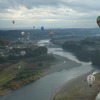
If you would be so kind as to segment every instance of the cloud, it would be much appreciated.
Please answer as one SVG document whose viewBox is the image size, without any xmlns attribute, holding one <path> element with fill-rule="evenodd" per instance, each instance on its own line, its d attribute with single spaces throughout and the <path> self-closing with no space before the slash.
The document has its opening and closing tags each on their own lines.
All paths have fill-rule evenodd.
<svg viewBox="0 0 100 100">
<path fill-rule="evenodd" d="M 38 26 L 40 23 L 43 24 L 47 25 L 48 23 L 53 25 L 54 23 L 56 26 L 63 27 L 68 27 L 72 25 L 72 27 L 76 25 L 77 23 L 77 27 L 81 27 L 80 26 L 79 24 L 83 24 L 82 27 L 86 26 L 87 27 L 94 27 L 96 18 L 100 13 L 100 5 L 99 7 L 100 1 L 98 0 L 93 1 L 91 0 L 0 0 L 0 21 L 3 23 L 0 23 L 0 24 L 4 25 L 5 22 L 9 23 L 9 20 L 15 20 L 22 23 L 20 24 L 24 26 L 25 26 L 25 23 L 27 23 L 27 25 L 31 26 L 33 22 Z M 4 24 L 3 22 L 4 20 Z"/>
</svg>

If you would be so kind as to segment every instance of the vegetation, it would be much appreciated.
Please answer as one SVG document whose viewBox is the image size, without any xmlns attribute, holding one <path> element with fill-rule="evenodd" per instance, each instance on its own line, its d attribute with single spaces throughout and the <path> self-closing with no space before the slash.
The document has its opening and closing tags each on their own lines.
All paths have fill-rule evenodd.
<svg viewBox="0 0 100 100">
<path fill-rule="evenodd" d="M 78 81 L 80 82 L 78 84 L 76 81 L 74 85 L 73 83 L 75 82 L 69 83 L 72 84 L 68 86 L 64 86 L 54 97 L 53 100 L 95 100 L 95 99 L 97 95 L 100 91 L 100 73 L 96 73 L 98 74 L 95 74 L 96 80 L 90 89 L 89 84 L 88 86 L 87 81 L 84 81 L 83 79 L 83 81 L 79 79 L 80 80 L 75 80 Z"/>
<path fill-rule="evenodd" d="M 6 40 L 0 39 L 0 46 L 4 46 L 9 44 L 10 42 Z"/>
<path fill-rule="evenodd" d="M 14 90 L 23 86 L 31 82 L 33 82 L 40 78 L 42 76 L 42 72 L 41 71 L 31 72 L 25 71 L 27 72 L 23 71 L 25 72 L 21 72 L 17 74 L 16 73 L 16 77 L 9 81 L 5 84 L 3 86 L 4 90 L 6 88 L 10 88 L 10 89 Z"/>
<path fill-rule="evenodd" d="M 43 76 L 43 72 L 45 68 L 48 68 L 55 59 L 52 55 L 47 55 L 43 56 L 40 56 L 35 58 L 31 58 L 20 60 L 16 63 L 5 67 L 5 68 L 0 71 L 0 95 L 4 95 L 8 90 L 14 90 L 26 85 L 37 80 L 38 79 Z M 19 67 L 20 65 L 20 69 Z"/>
<path fill-rule="evenodd" d="M 83 40 L 77 41 L 66 41 L 65 44 L 64 42 L 62 46 L 64 50 L 65 50 L 72 52 L 75 56 L 76 54 L 76 56 L 79 60 L 88 62 L 91 61 L 94 66 L 100 66 L 100 60 L 99 62 L 100 56 L 100 37 L 99 39 L 95 37 L 90 37 L 92 38 L 87 38 Z"/>
<path fill-rule="evenodd" d="M 21 43 L 20 44 L 20 48 L 17 47 L 17 41 L 16 43 L 12 43 L 11 46 L 14 47 L 10 49 L 10 46 L 6 47 L 6 44 L 2 42 L 5 42 L 3 41 L 2 40 L 0 47 L 1 45 L 0 58 L 0 95 L 4 95 L 7 91 L 12 90 L 14 90 L 26 85 L 37 80 L 38 79 L 43 76 L 43 71 L 51 65 L 55 60 L 55 58 L 51 55 L 47 54 L 47 48 L 43 46 L 38 46 L 31 43 L 30 44 L 26 43 L 25 44 Z M 25 51 L 25 55 L 23 55 L 22 56 L 21 51 Z"/>
<path fill-rule="evenodd" d="M 71 88 L 68 92 L 69 93 L 63 92 L 65 91 L 58 93 L 60 94 L 55 95 L 54 99 L 52 100 L 71 100 L 75 99 L 76 95 L 77 97 L 80 90 L 80 87 L 79 86 L 75 86 Z"/>
</svg>

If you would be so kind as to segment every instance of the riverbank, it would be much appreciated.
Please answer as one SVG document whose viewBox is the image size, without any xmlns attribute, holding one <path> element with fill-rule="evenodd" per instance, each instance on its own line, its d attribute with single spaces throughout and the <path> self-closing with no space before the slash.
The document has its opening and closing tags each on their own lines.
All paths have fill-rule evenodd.
<svg viewBox="0 0 100 100">
<path fill-rule="evenodd" d="M 83 64 L 79 63 L 78 63 L 69 59 L 65 57 L 60 56 L 55 54 L 52 55 L 59 61 L 55 63 L 52 65 L 52 66 L 45 70 L 44 75 L 48 75 L 56 72 L 67 70 L 72 68 L 81 66 Z"/>
<path fill-rule="evenodd" d="M 29 84 L 37 80 L 46 75 L 52 74 L 52 73 L 61 71 L 73 68 L 74 67 L 82 66 L 81 65 L 81 63 L 77 63 L 74 61 L 70 60 L 67 58 L 57 55 L 53 55 L 56 60 L 52 62 L 51 61 L 51 65 L 50 63 L 49 66 L 44 68 L 44 69 L 41 70 L 41 73 L 37 74 L 34 75 L 36 76 L 32 75 L 28 78 L 27 79 L 25 78 L 22 80 L 14 79 L 14 81 L 10 82 L 9 86 L 13 88 L 13 90 L 19 89 L 20 88 L 24 86 L 25 85 Z M 6 87 L 4 88 L 0 88 L 0 94 L 1 96 L 6 94 L 7 93 L 12 91 L 12 89 Z M 16 63 L 14 69 L 16 69 L 17 68 L 19 64 L 16 65 Z M 29 68 L 30 65 L 27 64 L 25 64 L 25 66 L 27 65 Z M 26 75 L 24 72 L 24 77 Z M 23 63 L 22 65 L 24 66 Z M 32 65 L 31 63 L 31 65 L 31 67 Z M 24 67 L 26 68 L 28 68 L 26 67 Z M 23 70 L 22 68 L 21 70 Z M 9 69 L 8 71 L 10 71 Z M 23 84 L 24 81 L 24 85 Z M 13 68 L 13 65 L 12 66 Z"/>
<path fill-rule="evenodd" d="M 86 79 L 87 77 L 91 72 L 88 73 L 83 75 L 82 75 L 70 81 L 65 84 L 59 89 L 58 89 L 53 97 L 53 100 L 95 100 L 95 99 L 97 95 L 99 91 L 100 93 L 100 73 L 95 75 L 96 79 L 96 80 L 92 87 L 90 87 L 87 83 Z"/>
<path fill-rule="evenodd" d="M 41 78 L 42 76 L 43 78 L 43 70 L 50 67 L 53 63 L 57 61 L 52 55 L 47 55 L 49 54 L 42 56 L 41 56 L 37 58 L 36 57 L 34 58 L 31 57 L 26 59 L 26 58 L 16 61 L 16 63 L 13 63 L 8 66 L 7 66 L 3 69 L 0 71 L 0 96 L 4 95 L 10 91 L 16 90 L 35 81 Z"/>
</svg>

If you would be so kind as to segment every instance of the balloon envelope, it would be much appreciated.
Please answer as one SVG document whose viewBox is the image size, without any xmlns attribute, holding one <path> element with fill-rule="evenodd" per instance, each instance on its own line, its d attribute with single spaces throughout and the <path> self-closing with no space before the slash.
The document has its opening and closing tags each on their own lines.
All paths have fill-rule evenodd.
<svg viewBox="0 0 100 100">
<path fill-rule="evenodd" d="M 98 16 L 97 19 L 97 23 L 100 28 L 100 16 Z"/>
<path fill-rule="evenodd" d="M 25 33 L 26 32 L 21 32 L 21 35 L 24 35 Z"/>
<path fill-rule="evenodd" d="M 19 64 L 18 68 L 20 69 L 21 67 Z"/>
<path fill-rule="evenodd" d="M 44 31 L 44 27 L 42 25 L 41 30 Z"/>
<path fill-rule="evenodd" d="M 3 54 L 3 52 L 0 53 Z"/>
<path fill-rule="evenodd" d="M 55 32 L 51 31 L 50 30 L 49 35 L 53 35 L 54 33 Z"/>
<path fill-rule="evenodd" d="M 20 40 L 20 38 L 17 39 Z"/>
<path fill-rule="evenodd" d="M 87 81 L 90 86 L 92 85 L 95 80 L 95 78 L 93 74 L 91 74 L 87 76 Z"/>
<path fill-rule="evenodd" d="M 10 47 L 10 49 L 13 49 L 13 47 Z"/>
<path fill-rule="evenodd" d="M 29 31 L 28 34 L 29 35 L 30 35 Z"/>
<path fill-rule="evenodd" d="M 13 25 L 15 22 L 16 21 L 12 21 Z"/>
<path fill-rule="evenodd" d="M 24 56 L 26 52 L 25 51 L 21 51 L 21 55 L 23 55 Z"/>
</svg>

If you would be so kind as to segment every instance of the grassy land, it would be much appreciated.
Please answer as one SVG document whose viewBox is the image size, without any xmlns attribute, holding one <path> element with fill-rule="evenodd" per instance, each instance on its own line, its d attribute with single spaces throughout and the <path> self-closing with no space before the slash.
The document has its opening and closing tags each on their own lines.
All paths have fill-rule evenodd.
<svg viewBox="0 0 100 100">
<path fill-rule="evenodd" d="M 81 80 L 74 83 L 76 84 L 72 84 L 75 82 L 73 80 L 73 83 L 69 84 L 71 86 L 67 87 L 69 86 L 65 86 L 54 96 L 53 100 L 95 100 L 95 98 L 98 93 L 99 91 L 100 93 L 100 73 L 99 73 L 95 75 L 96 79 L 96 80 L 93 86 L 90 88 L 85 79 L 85 81 L 81 81 Z"/>
<path fill-rule="evenodd" d="M 68 100 L 66 99 L 71 100 L 77 96 L 79 92 L 80 88 L 81 87 L 75 86 L 71 88 L 68 93 L 63 92 L 58 95 L 55 96 L 54 100 Z"/>
<path fill-rule="evenodd" d="M 0 72 L 0 95 L 3 95 L 9 91 L 17 89 L 30 83 L 35 81 L 43 76 L 43 73 L 44 69 L 48 68 L 53 63 L 56 61 L 58 61 L 52 56 L 45 56 L 47 57 L 43 59 L 38 61 L 34 61 L 34 59 L 30 58 L 21 60 L 18 62 L 9 66 L 5 66 L 7 67 L 1 71 Z M 19 67 L 20 64 L 20 69 Z"/>
</svg>

